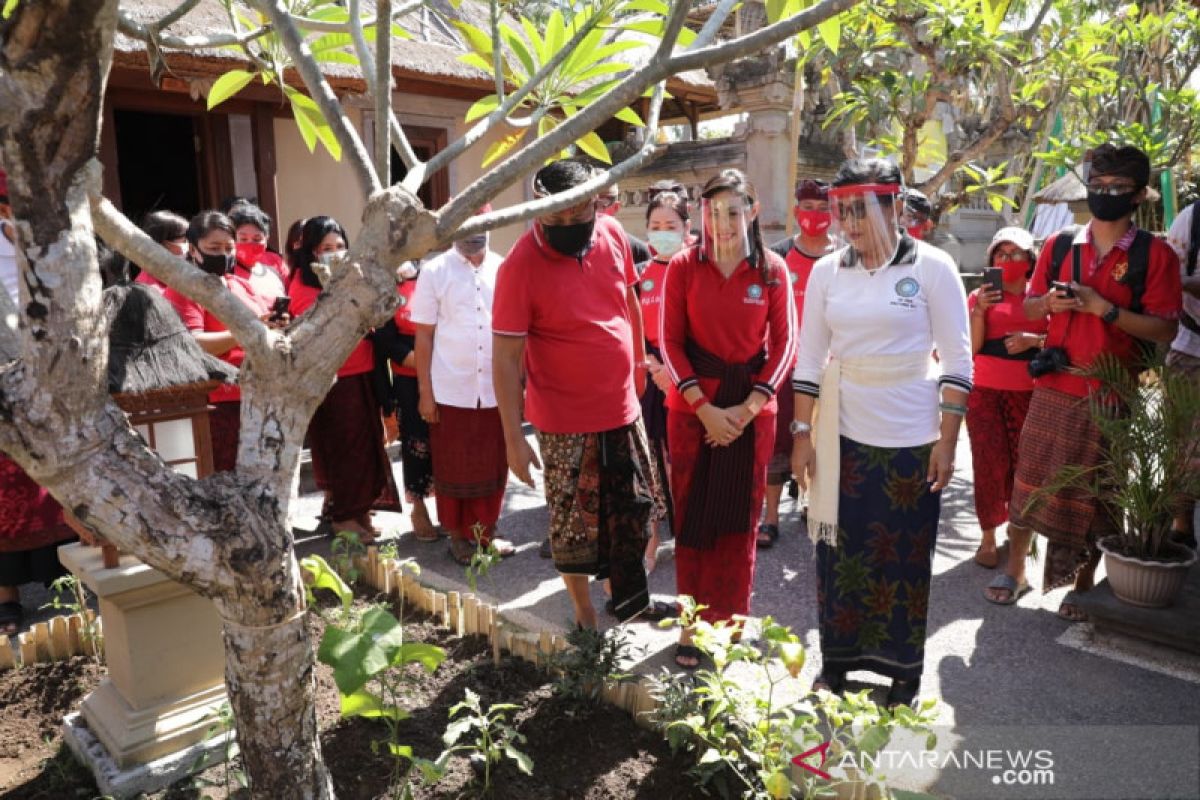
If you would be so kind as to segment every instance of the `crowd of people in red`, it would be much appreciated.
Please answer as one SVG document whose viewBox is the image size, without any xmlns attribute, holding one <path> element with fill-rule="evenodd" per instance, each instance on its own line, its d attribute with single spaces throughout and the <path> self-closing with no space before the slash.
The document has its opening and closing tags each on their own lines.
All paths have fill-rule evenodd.
<svg viewBox="0 0 1200 800">
<path fill-rule="evenodd" d="M 795 193 L 796 235 L 768 247 L 761 230 L 757 190 L 738 169 L 722 170 L 694 196 L 675 181 L 661 181 L 648 192 L 645 243 L 627 233 L 611 214 L 619 207 L 615 189 L 598 196 L 577 191 L 595 172 L 575 159 L 552 162 L 531 178 L 536 197 L 576 192 L 578 203 L 537 219 L 504 257 L 491 250 L 487 233 L 462 238 L 398 285 L 398 311 L 353 349 L 311 423 L 307 440 L 329 523 L 370 543 L 379 536 L 371 511 L 402 509 L 385 444 L 384 415 L 398 419 L 404 489 L 416 539 L 433 542 L 448 532 L 450 557 L 466 565 L 481 546 L 507 557 L 515 548 L 497 533 L 508 473 L 532 487 L 539 468 L 551 521 L 543 552 L 560 572 L 580 626 L 600 624 L 587 587 L 592 577 L 606 581 L 606 612 L 620 621 L 675 616 L 677 603 L 651 598 L 647 581 L 663 534 L 674 535 L 676 591 L 694 598 L 705 621 L 729 621 L 750 614 L 757 554 L 780 537 L 779 504 L 786 485 L 805 492 L 806 526 L 815 544 L 823 687 L 839 691 L 849 670 L 868 669 L 892 678 L 889 704 L 912 702 L 919 689 L 941 490 L 947 486 L 964 417 L 974 456 L 975 501 L 982 537 L 975 559 L 982 567 L 1003 567 L 984 595 L 991 603 L 1012 604 L 1029 588 L 1023 571 L 1033 531 L 1048 537 L 1043 590 L 1073 583 L 1075 593 L 1089 589 L 1105 518 L 1087 498 L 1065 491 L 1028 513 L 1028 494 L 1063 465 L 1092 463 L 1099 438 L 1082 407 L 1095 384 L 1077 373 L 1103 352 L 1133 363 L 1135 339 L 1173 343 L 1173 360 L 1200 375 L 1200 333 L 1176 325 L 1183 310 L 1196 314 L 1194 265 L 1179 265 L 1190 244 L 1181 227 L 1165 241 L 1139 231 L 1131 220 L 1149 182 L 1149 160 L 1139 150 L 1104 146 L 1093 152 L 1087 181 L 1092 222 L 1049 238 L 1040 251 L 1025 229 L 1002 228 L 988 247 L 984 285 L 967 296 L 954 259 L 922 239 L 931 229 L 929 200 L 904 187 L 897 167 L 880 159 L 847 160 L 830 184 L 805 178 Z M 272 221 L 248 201 L 186 220 L 166 211 L 150 214 L 144 228 L 157 243 L 216 276 L 269 326 L 285 327 L 317 302 L 326 266 L 343 258 L 350 239 L 338 221 L 321 215 L 291 225 L 283 255 L 266 249 Z M 57 505 L 10 461 L 0 457 L 0 601 L 2 633 L 20 627 L 17 587 L 57 573 L 53 547 L 67 535 Z M 202 348 L 237 367 L 244 356 L 234 336 L 204 307 L 141 272 L 133 280 L 159 287 Z M 215 469 L 236 468 L 240 413 L 239 387 L 230 384 L 210 396 Z M 694 668 L 701 658 L 685 627 L 674 655 L 680 668 Z M 1059 615 L 1081 619 L 1074 595 L 1066 596 Z M 1179 536 L 1191 536 L 1188 516 L 1180 513 Z M 1006 524 L 1008 544 L 997 546 L 998 529 Z M 0 248 L 14 250 L 8 225 Z M 438 527 L 425 502 L 434 496 Z"/>
</svg>

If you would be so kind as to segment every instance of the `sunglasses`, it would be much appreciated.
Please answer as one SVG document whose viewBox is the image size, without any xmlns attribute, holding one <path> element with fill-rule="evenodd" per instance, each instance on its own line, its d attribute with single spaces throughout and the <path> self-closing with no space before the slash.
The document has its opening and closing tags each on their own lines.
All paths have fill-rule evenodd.
<svg viewBox="0 0 1200 800">
<path fill-rule="evenodd" d="M 1109 196 L 1118 196 L 1135 192 L 1138 187 L 1131 182 L 1106 183 L 1095 181 L 1087 183 L 1087 191 L 1094 194 Z"/>
</svg>

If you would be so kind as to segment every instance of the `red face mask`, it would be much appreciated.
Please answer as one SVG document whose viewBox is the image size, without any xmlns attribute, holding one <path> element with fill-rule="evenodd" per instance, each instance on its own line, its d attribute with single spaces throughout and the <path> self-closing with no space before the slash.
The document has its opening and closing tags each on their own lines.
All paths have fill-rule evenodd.
<svg viewBox="0 0 1200 800">
<path fill-rule="evenodd" d="M 795 210 L 794 216 L 802 232 L 809 236 L 817 236 L 823 234 L 830 226 L 832 219 L 831 213 L 827 211 L 805 210 Z"/>
<path fill-rule="evenodd" d="M 264 254 L 266 250 L 266 245 L 262 243 L 240 242 L 235 245 L 236 249 L 237 261 L 247 268 L 252 268 Z"/>
<path fill-rule="evenodd" d="M 913 225 L 906 228 L 907 232 L 913 239 L 922 240 L 924 237 L 924 225 Z"/>
<path fill-rule="evenodd" d="M 1029 272 L 1030 261 L 1023 259 L 1018 261 L 1011 261 L 1003 262 L 1002 266 L 1003 272 L 1003 279 L 1005 283 L 1015 283 L 1024 282 Z"/>
</svg>

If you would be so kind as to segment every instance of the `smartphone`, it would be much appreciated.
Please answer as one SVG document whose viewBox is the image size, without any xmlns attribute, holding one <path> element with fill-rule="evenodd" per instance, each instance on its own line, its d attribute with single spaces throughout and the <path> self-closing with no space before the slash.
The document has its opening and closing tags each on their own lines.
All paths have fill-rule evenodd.
<svg viewBox="0 0 1200 800">
<path fill-rule="evenodd" d="M 1058 291 L 1062 296 L 1068 299 L 1074 299 L 1076 296 L 1074 291 L 1068 283 L 1060 281 L 1052 281 L 1051 286 L 1054 290 Z"/>
<path fill-rule="evenodd" d="M 274 301 L 270 317 L 270 320 L 277 321 L 281 319 L 287 314 L 290 307 L 290 296 L 278 296 Z"/>
<path fill-rule="evenodd" d="M 1002 291 L 1003 287 L 1003 269 L 999 267 L 988 267 L 984 271 L 983 285 L 990 288 L 993 291 Z"/>
</svg>

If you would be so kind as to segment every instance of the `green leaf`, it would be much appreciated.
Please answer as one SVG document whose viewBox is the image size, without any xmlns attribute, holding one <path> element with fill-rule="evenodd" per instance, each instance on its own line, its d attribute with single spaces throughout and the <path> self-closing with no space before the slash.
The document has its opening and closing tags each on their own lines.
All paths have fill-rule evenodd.
<svg viewBox="0 0 1200 800">
<path fill-rule="evenodd" d="M 546 23 L 544 44 L 545 52 L 551 57 L 560 50 L 570 37 L 566 33 L 563 16 L 560 10 L 555 9 Z"/>
<path fill-rule="evenodd" d="M 15 10 L 18 4 L 19 0 L 6 0 L 2 11 L 0 14 L 4 19 L 8 19 Z"/>
<path fill-rule="evenodd" d="M 387 718 L 396 721 L 406 719 L 410 716 L 406 711 L 395 706 L 389 706 L 380 697 L 361 689 L 352 693 L 341 695 L 340 710 L 341 716 L 345 718 L 360 717 L 371 719 Z"/>
<path fill-rule="evenodd" d="M 627 2 L 622 5 L 622 10 L 627 12 L 638 11 L 644 11 L 660 15 L 664 17 L 668 16 L 669 12 L 668 5 L 660 0 L 631 0 L 631 2 Z"/>
<path fill-rule="evenodd" d="M 391 666 L 401 666 L 412 663 L 419 663 L 430 673 L 434 672 L 446 658 L 445 650 L 436 646 L 418 642 L 408 642 L 400 646 L 391 657 Z"/>
<path fill-rule="evenodd" d="M 342 694 L 347 695 L 356 692 L 375 674 L 388 667 L 396 651 L 403 643 L 403 630 L 398 620 L 383 608 L 371 608 L 365 614 L 356 629 L 349 631 L 328 625 L 318 649 L 318 659 L 333 668 L 335 681 Z"/>
<path fill-rule="evenodd" d="M 605 163 L 610 164 L 612 163 L 608 149 L 603 140 L 593 131 L 588 133 L 576 140 L 575 144 L 588 155 Z"/>
<path fill-rule="evenodd" d="M 534 23 L 523 16 L 520 21 L 523 29 L 530 44 L 534 55 L 538 64 L 543 64 L 550 59 L 553 55 L 552 53 L 548 54 L 541 36 L 538 31 Z"/>
<path fill-rule="evenodd" d="M 841 30 L 842 25 L 840 15 L 834 15 L 818 25 L 818 31 L 822 39 L 831 52 L 836 55 L 839 51 Z"/>
<path fill-rule="evenodd" d="M 475 102 L 468 110 L 464 118 L 464 122 L 470 122 L 483 117 L 489 114 L 494 110 L 499 107 L 499 101 L 497 95 L 491 94 Z"/>
<path fill-rule="evenodd" d="M 458 60 L 462 63 L 472 66 L 489 75 L 493 74 L 494 66 L 490 58 L 476 53 L 467 53 L 458 56 Z"/>
<path fill-rule="evenodd" d="M 628 123 L 639 126 L 644 127 L 645 123 L 638 113 L 632 107 L 627 107 L 615 113 L 615 118 Z"/>
<path fill-rule="evenodd" d="M 525 134 L 527 129 L 523 128 L 494 142 L 487 148 L 481 166 L 486 167 L 504 155 L 521 141 Z"/>
<path fill-rule="evenodd" d="M 530 757 L 526 754 L 518 749 L 509 742 L 505 742 L 504 747 L 504 751 L 507 757 L 514 761 L 520 771 L 527 775 L 533 775 L 533 763 Z"/>
<path fill-rule="evenodd" d="M 417 757 L 411 759 L 421 772 L 423 778 L 427 783 L 432 784 L 438 781 L 444 776 L 446 771 L 445 766 L 437 762 Z"/>
<path fill-rule="evenodd" d="M 231 70 L 216 80 L 209 92 L 207 100 L 207 109 L 211 110 L 221 103 L 235 95 L 253 80 L 254 74 L 245 70 Z"/>
<path fill-rule="evenodd" d="M 464 734 L 468 732 L 473 726 L 473 720 L 469 717 L 454 720 L 449 723 L 443 735 L 443 743 L 448 747 L 454 746 Z"/>
<path fill-rule="evenodd" d="M 330 566 L 320 555 L 310 555 L 300 561 L 301 568 L 308 572 L 311 577 L 310 585 L 315 589 L 324 589 L 334 592 L 341 602 L 344 609 L 348 609 L 353 601 L 353 592 L 341 577 Z"/>
<path fill-rule="evenodd" d="M 413 751 L 411 746 L 405 745 L 399 745 L 388 741 L 387 745 L 389 753 L 394 757 L 412 760 L 413 758 Z"/>
<path fill-rule="evenodd" d="M 500 32 L 502 40 L 511 50 L 524 69 L 524 76 L 527 80 L 533 76 L 537 69 L 537 65 L 529 49 L 524 41 L 511 26 L 501 23 Z"/>
<path fill-rule="evenodd" d="M 470 48 L 481 55 L 490 57 L 493 50 L 493 45 L 491 37 L 479 28 L 467 22 L 455 19 L 452 24 L 463 36 Z"/>
</svg>

